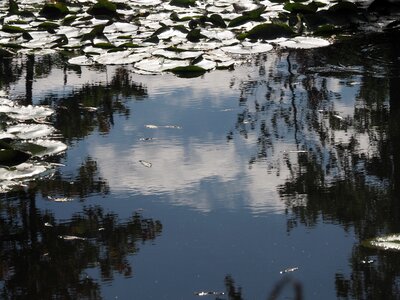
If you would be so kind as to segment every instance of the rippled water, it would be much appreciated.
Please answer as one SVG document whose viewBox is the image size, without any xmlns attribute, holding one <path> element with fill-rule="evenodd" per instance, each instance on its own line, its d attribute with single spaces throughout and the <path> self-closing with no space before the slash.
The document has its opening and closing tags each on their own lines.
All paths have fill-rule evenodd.
<svg viewBox="0 0 400 300">
<path fill-rule="evenodd" d="M 376 36 L 342 43 L 324 49 L 271 53 L 250 59 L 248 64 L 231 71 L 214 71 L 197 78 L 185 79 L 170 75 L 144 76 L 132 73 L 127 65 L 92 68 L 69 67 L 61 56 L 20 58 L 13 61 L 2 61 L 1 88 L 6 90 L 11 98 L 24 104 L 49 105 L 57 111 L 52 121 L 68 147 L 66 154 L 49 159 L 62 164 L 52 178 L 35 180 L 20 189 L 2 196 L 0 210 L 2 268 L 0 285 L 3 298 L 56 299 L 197 299 L 196 291 L 226 293 L 204 296 L 211 299 L 265 299 L 283 279 L 292 279 L 279 295 L 293 300 L 295 282 L 302 287 L 304 299 L 396 299 L 398 290 L 397 253 L 362 248 L 361 241 L 379 235 L 399 232 L 398 177 L 398 94 L 399 70 L 393 61 L 398 58 L 397 43 L 393 36 Z"/>
</svg>

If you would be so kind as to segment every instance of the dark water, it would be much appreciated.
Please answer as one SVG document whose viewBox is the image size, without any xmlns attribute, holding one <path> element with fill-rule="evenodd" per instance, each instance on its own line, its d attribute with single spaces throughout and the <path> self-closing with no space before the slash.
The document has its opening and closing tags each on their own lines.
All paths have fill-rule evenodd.
<svg viewBox="0 0 400 300">
<path fill-rule="evenodd" d="M 280 299 L 294 299 L 299 286 L 304 299 L 398 299 L 400 290 L 399 253 L 366 249 L 359 244 L 365 239 L 400 231 L 399 183 L 400 179 L 400 95 L 399 40 L 397 36 L 386 34 L 354 38 L 323 49 L 270 53 L 256 57 L 233 71 L 214 71 L 199 78 L 185 79 L 170 75 L 148 76 L 135 74 L 129 67 L 72 68 L 66 65 L 64 56 L 33 56 L 1 61 L 0 85 L 16 102 L 49 105 L 57 111 L 52 121 L 69 147 L 66 153 L 50 160 L 63 164 L 52 178 L 33 181 L 28 186 L 1 196 L 0 209 L 1 250 L 0 286 L 3 299 L 266 299 L 281 283 Z M 222 295 L 195 296 L 200 291 L 226 293 Z M 54 202 L 59 197 L 67 197 L 72 201 Z M 83 239 L 69 240 L 61 236 L 75 236 Z"/>
</svg>

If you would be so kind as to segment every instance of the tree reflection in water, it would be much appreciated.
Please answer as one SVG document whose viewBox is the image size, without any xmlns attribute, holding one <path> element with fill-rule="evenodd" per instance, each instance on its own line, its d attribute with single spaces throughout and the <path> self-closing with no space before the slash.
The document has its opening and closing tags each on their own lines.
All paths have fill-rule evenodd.
<svg viewBox="0 0 400 300">
<path fill-rule="evenodd" d="M 385 33 L 342 42 L 330 47 L 313 51 L 295 51 L 282 54 L 279 64 L 286 64 L 287 73 L 270 74 L 263 63 L 259 68 L 260 80 L 251 80 L 242 84 L 243 93 L 238 101 L 244 109 L 238 116 L 236 130 L 238 135 L 248 139 L 249 134 L 256 135 L 258 148 L 257 153 L 249 159 L 250 165 L 259 162 L 267 163 L 268 172 L 274 172 L 278 175 L 283 165 L 289 169 L 290 175 L 285 184 L 279 187 L 280 194 L 286 205 L 288 232 L 301 224 L 311 227 L 322 221 L 341 225 L 345 230 L 354 230 L 359 242 L 382 234 L 400 232 L 399 204 L 400 136 L 399 118 L 400 114 L 400 70 L 397 63 L 400 46 L 398 33 Z M 358 243 L 354 247 L 350 263 L 353 273 L 349 276 L 337 272 L 334 279 L 338 298 L 373 299 L 397 299 L 400 292 L 400 273 L 397 267 L 399 260 L 397 253 L 381 253 L 376 250 L 362 248 Z M 354 100 L 341 98 L 345 93 L 336 93 L 328 84 L 332 79 L 341 82 L 342 89 L 359 84 L 359 91 L 354 102 L 353 114 L 340 114 L 339 103 Z M 279 148 L 283 140 L 295 144 L 295 150 L 282 152 Z M 260 90 L 265 93 L 265 100 L 260 99 Z M 235 138 L 235 133 L 229 133 L 228 140 Z"/>
<path fill-rule="evenodd" d="M 101 280 L 112 280 L 115 272 L 129 278 L 133 273 L 128 257 L 136 253 L 143 242 L 154 240 L 162 232 L 162 224 L 156 220 L 145 218 L 139 213 L 134 213 L 128 220 L 121 222 L 116 214 L 104 212 L 102 208 L 97 206 L 85 208 L 81 213 L 74 214 L 68 222 L 56 221 L 51 211 L 39 211 L 35 205 L 35 197 L 36 191 L 28 192 L 21 191 L 1 198 L 0 229 L 2 233 L 1 244 L 1 272 L 0 277 L 3 283 L 1 293 L 3 299 L 13 299 L 29 295 L 29 299 L 49 299 L 53 298 L 72 299 L 100 299 L 100 283 L 86 274 L 85 269 L 99 267 L 101 275 Z"/>
</svg>

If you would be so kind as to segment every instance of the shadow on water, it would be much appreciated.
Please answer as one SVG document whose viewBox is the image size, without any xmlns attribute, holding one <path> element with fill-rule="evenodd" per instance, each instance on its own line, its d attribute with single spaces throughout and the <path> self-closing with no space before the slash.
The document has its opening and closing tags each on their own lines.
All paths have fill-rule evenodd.
<svg viewBox="0 0 400 300">
<path fill-rule="evenodd" d="M 356 240 L 349 259 L 350 273 L 336 271 L 333 280 L 337 299 L 396 299 L 400 292 L 398 262 L 398 253 L 384 252 L 360 247 L 361 241 L 378 235 L 400 231 L 400 207 L 399 203 L 400 161 L 400 71 L 399 66 L 400 40 L 395 32 L 382 35 L 365 36 L 342 42 L 324 49 L 283 52 L 277 54 L 278 63 L 269 65 L 269 56 L 255 60 L 256 76 L 240 81 L 239 110 L 233 128 L 227 135 L 227 143 L 255 137 L 256 149 L 247 159 L 249 167 L 264 163 L 268 172 L 279 175 L 284 168 L 289 171 L 284 183 L 277 187 L 282 202 L 284 202 L 288 234 L 301 226 L 308 228 L 316 227 L 320 221 L 341 226 L 347 232 L 354 231 Z M 73 214 L 68 221 L 58 220 L 51 210 L 37 209 L 36 200 L 39 195 L 48 200 L 78 198 L 83 201 L 90 195 L 106 195 L 110 193 L 109 178 L 105 178 L 99 173 L 97 161 L 89 154 L 78 168 L 67 173 L 56 172 L 51 179 L 34 181 L 28 187 L 9 193 L 0 199 L 1 260 L 0 277 L 2 298 L 13 299 L 30 295 L 30 299 L 68 298 L 77 299 L 101 299 L 101 283 L 113 280 L 114 273 L 127 277 L 133 276 L 133 269 L 128 257 L 138 252 L 141 243 L 155 240 L 162 232 L 162 223 L 134 211 L 131 218 L 122 222 L 116 213 L 107 212 L 100 206 L 85 206 L 81 212 Z M 83 139 L 95 131 L 106 136 L 111 131 L 116 115 L 130 119 L 129 100 L 143 100 L 149 96 L 146 86 L 133 81 L 126 67 L 117 70 L 108 84 L 91 84 L 72 89 L 61 96 L 48 94 L 39 104 L 53 106 L 57 112 L 53 122 L 68 144 Z M 47 77 L 56 62 L 66 72 L 81 72 L 80 68 L 67 70 L 62 60 L 42 59 L 38 64 L 33 56 L 16 64 L 4 59 L 0 65 L 0 88 L 6 89 L 14 82 L 25 76 L 26 97 L 17 100 L 25 104 L 33 103 L 32 86 L 35 77 Z M 296 280 L 285 276 L 268 295 L 270 299 L 276 299 L 285 289 L 294 289 L 291 298 L 302 299 L 302 285 Z M 230 274 L 224 280 L 226 293 L 215 298 L 244 299 L 244 292 Z M 85 274 L 92 268 L 100 270 L 100 282 Z M 347 99 L 346 89 L 353 89 L 357 86 L 356 99 Z M 57 163 L 62 158 L 52 158 Z"/>
</svg>

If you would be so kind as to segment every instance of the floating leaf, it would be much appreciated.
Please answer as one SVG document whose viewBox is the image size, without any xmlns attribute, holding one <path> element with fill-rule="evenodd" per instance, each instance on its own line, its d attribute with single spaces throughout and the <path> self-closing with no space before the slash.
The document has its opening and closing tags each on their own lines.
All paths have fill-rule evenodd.
<svg viewBox="0 0 400 300">
<path fill-rule="evenodd" d="M 169 4 L 174 6 L 185 7 L 189 7 L 197 5 L 195 4 L 196 0 L 171 0 Z"/>
<path fill-rule="evenodd" d="M 117 8 L 116 4 L 107 0 L 97 0 L 99 1 L 95 4 L 90 8 L 89 8 L 87 12 L 91 15 L 98 16 L 111 16 L 109 17 L 115 16 L 117 12 Z"/>
<path fill-rule="evenodd" d="M 2 31 L 9 33 L 25 33 L 26 31 L 27 30 L 20 27 L 6 24 L 5 23 L 2 27 Z"/>
<path fill-rule="evenodd" d="M 309 14 L 314 13 L 317 11 L 318 7 L 314 2 L 312 2 L 308 4 L 299 3 L 295 2 L 294 3 L 288 2 L 290 3 L 285 4 L 283 8 L 293 14 Z"/>
<path fill-rule="evenodd" d="M 16 135 L 18 138 L 23 139 L 33 139 L 42 137 L 47 136 L 51 134 L 55 131 L 55 128 L 51 126 L 43 124 L 19 124 L 17 125 L 11 126 L 6 130 L 7 132 Z"/>
<path fill-rule="evenodd" d="M 21 164 L 14 166 L 16 167 L 6 168 L 0 168 L 0 181 L 5 180 L 9 180 L 22 179 L 32 177 L 43 173 L 48 170 L 45 166 L 41 165 L 35 165 L 31 163 L 21 163 Z"/>
<path fill-rule="evenodd" d="M 28 160 L 31 156 L 30 154 L 14 149 L 0 149 L 0 165 L 5 166 L 13 166 L 18 165 Z"/>
<path fill-rule="evenodd" d="M 140 163 L 146 167 L 148 167 L 148 168 L 152 167 L 152 163 L 149 162 L 144 160 L 139 160 Z"/>
<path fill-rule="evenodd" d="M 196 77 L 203 75 L 206 71 L 207 70 L 199 66 L 194 65 L 190 65 L 188 66 L 180 67 L 176 67 L 171 69 L 165 70 L 171 72 L 181 77 L 189 78 Z"/>
<path fill-rule="evenodd" d="M 287 25 L 286 24 L 264 23 L 265 24 L 261 24 L 254 27 L 250 30 L 243 36 L 240 37 L 242 38 L 246 38 L 254 40 L 258 40 L 261 39 L 266 40 L 270 40 L 282 37 L 290 37 L 294 35 L 294 31 Z"/>
<path fill-rule="evenodd" d="M 69 13 L 69 10 L 67 6 L 63 3 L 59 2 L 54 2 L 56 3 L 45 3 L 39 14 L 47 18 L 48 19 L 59 19 L 65 16 Z"/>
<path fill-rule="evenodd" d="M 330 42 L 327 40 L 319 38 L 307 37 L 297 37 L 281 42 L 277 43 L 283 47 L 299 49 L 309 49 L 313 48 L 324 47 L 330 45 Z"/>
</svg>

